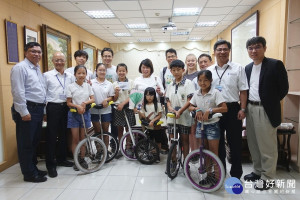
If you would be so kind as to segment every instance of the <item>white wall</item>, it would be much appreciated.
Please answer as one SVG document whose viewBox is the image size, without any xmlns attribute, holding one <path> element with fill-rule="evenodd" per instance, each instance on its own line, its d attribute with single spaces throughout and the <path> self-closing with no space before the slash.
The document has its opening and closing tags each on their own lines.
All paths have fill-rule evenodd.
<svg viewBox="0 0 300 200">
<path fill-rule="evenodd" d="M 133 79 L 140 75 L 138 71 L 139 65 L 142 60 L 148 58 L 152 61 L 154 68 L 154 74 L 159 75 L 160 69 L 167 65 L 167 63 L 165 55 L 165 51 L 170 48 L 174 48 L 177 52 L 178 59 L 185 61 L 186 55 L 192 53 L 196 55 L 196 57 L 203 53 L 209 53 L 210 43 L 208 42 L 188 42 L 184 43 L 172 43 L 172 47 L 170 43 L 149 43 L 127 44 L 111 44 L 111 48 L 113 49 L 114 55 L 113 64 L 116 65 L 121 62 L 125 63 L 128 67 L 128 78 Z"/>
</svg>

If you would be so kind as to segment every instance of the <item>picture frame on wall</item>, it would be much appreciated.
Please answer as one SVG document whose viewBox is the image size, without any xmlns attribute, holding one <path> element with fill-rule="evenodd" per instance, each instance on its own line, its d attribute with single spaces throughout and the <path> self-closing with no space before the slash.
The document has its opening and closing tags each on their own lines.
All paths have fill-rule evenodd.
<svg viewBox="0 0 300 200">
<path fill-rule="evenodd" d="M 96 47 L 86 43 L 82 41 L 79 44 L 79 49 L 86 51 L 88 55 L 88 59 L 85 65 L 87 69 L 91 70 L 93 72 L 95 70 L 96 62 Z"/>
<path fill-rule="evenodd" d="M 53 53 L 57 52 L 55 51 L 60 51 L 64 54 L 66 58 L 66 62 L 64 67 L 65 69 L 71 66 L 72 65 L 71 44 L 71 36 L 55 29 L 50 27 L 47 25 L 43 24 L 42 27 L 42 36 L 43 56 L 43 60 L 44 72 L 54 69 L 54 66 L 52 62 Z"/>
<path fill-rule="evenodd" d="M 38 31 L 30 27 L 26 26 L 24 26 L 24 47 L 27 43 L 32 42 L 38 42 Z"/>
<path fill-rule="evenodd" d="M 9 64 L 15 64 L 19 62 L 19 58 L 18 41 L 18 36 L 17 27 L 17 23 L 14 22 L 9 20 L 5 19 L 6 39 L 6 44 L 7 62 Z"/>
<path fill-rule="evenodd" d="M 238 24 L 238 25 L 231 29 L 231 46 L 232 44 L 231 51 L 231 58 L 232 62 L 238 63 L 242 65 L 243 66 L 245 66 L 251 62 L 253 61 L 249 58 L 248 53 L 246 48 L 246 44 L 247 40 L 253 37 L 258 36 L 259 32 L 259 13 L 260 12 L 256 11 L 247 18 Z"/>
<path fill-rule="evenodd" d="M 101 49 L 97 49 L 97 57 L 96 61 L 97 59 L 97 64 L 100 63 L 102 63 L 102 59 L 101 52 L 102 50 Z"/>
</svg>

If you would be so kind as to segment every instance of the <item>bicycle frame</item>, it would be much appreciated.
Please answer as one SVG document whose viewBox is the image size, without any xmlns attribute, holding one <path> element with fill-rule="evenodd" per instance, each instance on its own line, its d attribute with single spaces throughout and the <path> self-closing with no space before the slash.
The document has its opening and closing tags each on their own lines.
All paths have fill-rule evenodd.
<svg viewBox="0 0 300 200">
<path fill-rule="evenodd" d="M 205 159 L 203 159 L 204 155 L 203 157 L 203 149 L 205 149 L 204 142 L 205 142 L 204 135 L 204 124 L 202 120 L 201 123 L 201 144 L 199 149 L 200 153 L 200 157 L 199 158 L 200 162 L 199 173 L 201 173 L 202 174 L 204 170 L 205 163 Z"/>
</svg>

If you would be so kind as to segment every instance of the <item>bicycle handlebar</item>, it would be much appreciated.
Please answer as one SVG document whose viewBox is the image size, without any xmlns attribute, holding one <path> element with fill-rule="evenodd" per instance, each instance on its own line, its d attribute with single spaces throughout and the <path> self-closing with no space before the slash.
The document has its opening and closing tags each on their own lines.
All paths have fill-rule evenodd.
<svg viewBox="0 0 300 200">
<path fill-rule="evenodd" d="M 219 118 L 223 116 L 222 115 L 221 113 L 213 113 L 215 114 L 210 114 L 208 118 L 209 119 Z M 194 118 L 195 118 L 196 115 L 196 111 L 191 111 L 190 114 L 191 117 Z"/>
<path fill-rule="evenodd" d="M 103 104 L 94 104 L 96 105 L 92 108 L 99 109 L 103 109 L 103 107 L 104 109 Z M 113 101 L 109 101 L 108 104 L 109 105 L 113 104 L 114 102 Z"/>
<path fill-rule="evenodd" d="M 97 104 L 94 103 L 90 103 L 92 104 L 87 104 L 85 109 L 88 110 L 91 108 L 92 108 Z M 75 112 L 73 113 L 77 112 L 77 108 L 73 107 L 71 109 L 70 107 L 70 112 Z"/>
</svg>

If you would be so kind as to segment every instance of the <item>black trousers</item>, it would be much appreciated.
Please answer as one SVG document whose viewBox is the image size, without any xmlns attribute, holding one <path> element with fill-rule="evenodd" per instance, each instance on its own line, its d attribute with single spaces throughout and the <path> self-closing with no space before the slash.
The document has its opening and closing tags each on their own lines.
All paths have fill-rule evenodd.
<svg viewBox="0 0 300 200">
<path fill-rule="evenodd" d="M 219 122 L 221 133 L 220 139 L 219 142 L 219 157 L 221 160 L 224 166 L 226 172 L 226 164 L 225 157 L 226 159 L 225 140 L 224 134 L 226 130 L 226 137 L 229 147 L 230 151 L 230 155 L 232 164 L 231 168 L 230 173 L 231 176 L 240 179 L 243 173 L 241 161 L 242 145 L 242 120 L 238 120 L 237 116 L 240 109 L 240 105 L 236 102 L 232 103 L 227 103 L 228 111 L 227 113 L 224 113 Z"/>
<path fill-rule="evenodd" d="M 47 169 L 52 168 L 56 168 L 56 162 L 57 161 L 58 163 L 66 160 L 67 150 L 67 141 L 66 137 L 67 129 L 67 121 L 68 111 L 69 109 L 66 103 L 53 103 L 49 102 L 47 105 L 46 109 L 47 115 L 47 124 L 46 147 L 46 165 Z M 56 140 L 57 142 L 57 146 L 58 146 L 57 150 L 57 154 L 56 151 Z M 56 156 L 56 161 L 54 160 Z"/>
</svg>

